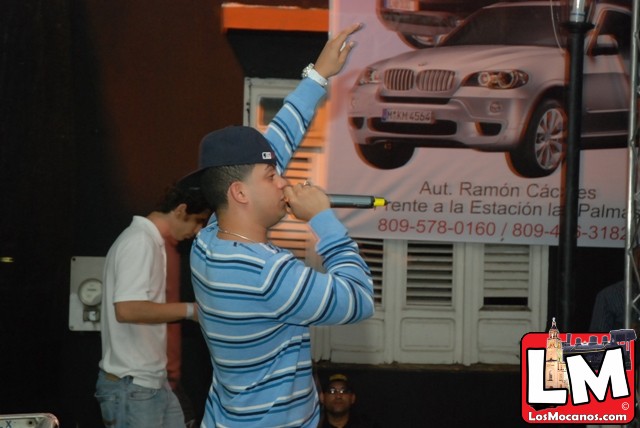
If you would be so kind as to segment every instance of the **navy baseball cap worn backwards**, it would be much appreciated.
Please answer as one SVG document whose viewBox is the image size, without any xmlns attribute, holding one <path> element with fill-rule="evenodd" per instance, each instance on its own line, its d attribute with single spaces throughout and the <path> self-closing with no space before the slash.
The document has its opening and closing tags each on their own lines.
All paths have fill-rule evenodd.
<svg viewBox="0 0 640 428">
<path fill-rule="evenodd" d="M 199 169 L 182 178 L 180 182 L 183 186 L 194 187 L 200 187 L 200 177 L 205 170 L 211 167 L 240 165 L 264 163 L 276 165 L 276 156 L 271 146 L 262 133 L 254 128 L 246 126 L 230 126 L 207 134 L 201 141 L 199 159 Z"/>
</svg>

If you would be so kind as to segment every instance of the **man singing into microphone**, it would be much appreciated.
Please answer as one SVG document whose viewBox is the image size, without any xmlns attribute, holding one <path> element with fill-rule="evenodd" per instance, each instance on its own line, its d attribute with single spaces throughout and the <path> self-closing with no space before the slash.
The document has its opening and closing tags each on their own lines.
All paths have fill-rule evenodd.
<svg viewBox="0 0 640 428">
<path fill-rule="evenodd" d="M 194 242 L 191 254 L 192 280 L 199 309 L 198 317 L 211 355 L 213 374 L 202 427 L 316 427 L 319 420 L 318 396 L 312 374 L 309 326 L 354 323 L 372 316 L 374 310 L 372 281 L 369 269 L 359 254 L 357 246 L 332 211 L 328 196 L 316 186 L 291 185 L 280 175 L 300 143 L 315 112 L 316 106 L 326 93 L 326 80 L 341 70 L 353 45 L 345 40 L 361 26 L 353 25 L 328 41 L 313 68 L 307 67 L 300 84 L 287 98 L 265 135 L 250 127 L 230 127 L 207 134 L 201 144 L 200 169 L 184 179 L 199 181 L 205 196 L 215 212 L 208 226 L 201 231 Z M 316 251 L 323 258 L 324 272 L 314 270 L 295 258 L 293 254 L 268 242 L 267 231 L 282 219 L 288 210 L 299 219 L 307 222 L 317 238 Z"/>
</svg>

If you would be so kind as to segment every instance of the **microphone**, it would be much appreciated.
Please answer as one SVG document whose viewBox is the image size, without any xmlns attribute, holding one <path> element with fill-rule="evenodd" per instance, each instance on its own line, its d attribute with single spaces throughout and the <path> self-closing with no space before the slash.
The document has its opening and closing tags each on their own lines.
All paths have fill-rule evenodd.
<svg viewBox="0 0 640 428">
<path fill-rule="evenodd" d="M 385 206 L 389 203 L 386 199 L 379 197 L 364 195 L 331 194 L 327 194 L 332 208 L 373 208 Z"/>
</svg>

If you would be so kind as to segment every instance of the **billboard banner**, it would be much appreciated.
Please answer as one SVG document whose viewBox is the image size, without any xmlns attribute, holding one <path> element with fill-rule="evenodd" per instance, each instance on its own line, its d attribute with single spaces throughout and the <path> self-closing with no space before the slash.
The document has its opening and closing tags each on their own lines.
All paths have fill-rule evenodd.
<svg viewBox="0 0 640 428">
<path fill-rule="evenodd" d="M 365 24 L 351 39 L 357 43 L 343 72 L 332 78 L 329 99 L 328 159 L 326 190 L 330 193 L 364 194 L 383 197 L 390 201 L 387 206 L 369 210 L 338 210 L 338 214 L 354 236 L 361 237 L 440 241 L 557 245 L 560 232 L 562 181 L 562 151 L 567 137 L 565 96 L 568 61 L 562 8 L 552 2 L 519 2 L 498 5 L 488 1 L 364 0 L 360 1 L 332 0 L 330 16 L 332 34 L 356 21 Z M 578 218 L 578 246 L 623 247 L 625 239 L 627 179 L 627 128 L 628 124 L 631 15 L 629 6 L 597 3 L 592 14 L 596 27 L 586 34 Z"/>
</svg>

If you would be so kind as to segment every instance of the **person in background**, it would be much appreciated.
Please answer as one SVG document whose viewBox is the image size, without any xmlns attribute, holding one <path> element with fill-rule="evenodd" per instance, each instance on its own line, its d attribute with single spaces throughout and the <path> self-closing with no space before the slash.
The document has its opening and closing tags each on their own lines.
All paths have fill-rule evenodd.
<svg viewBox="0 0 640 428">
<path fill-rule="evenodd" d="M 100 405 L 104 426 L 111 428 L 127 427 L 152 428 L 185 427 L 184 416 L 178 399 L 172 391 L 167 377 L 167 323 L 187 319 L 198 321 L 194 303 L 166 302 L 167 260 L 166 241 L 179 241 L 192 238 L 202 227 L 212 212 L 199 189 L 171 186 L 158 206 L 145 217 L 135 216 L 130 224 L 118 237 L 109 250 L 104 264 L 101 328 L 102 354 L 95 395 Z"/>
<path fill-rule="evenodd" d="M 284 99 L 284 103 L 264 135 L 252 127 L 232 126 L 212 132 L 203 138 L 200 149 L 200 169 L 185 178 L 185 182 L 200 183 L 205 197 L 216 213 L 196 238 L 191 251 L 192 282 L 198 306 L 200 324 L 210 353 L 214 373 L 201 427 L 317 427 L 320 415 L 318 394 L 314 384 L 309 325 L 330 325 L 354 323 L 370 317 L 374 310 L 371 274 L 356 245 L 330 208 L 329 197 L 317 186 L 298 184 L 292 187 L 281 174 L 305 135 L 319 102 L 326 93 L 327 80 L 341 70 L 354 44 L 346 39 L 361 26 L 355 23 L 327 42 L 314 65 L 308 66 L 298 87 Z M 275 246 L 268 241 L 268 232 L 288 211 L 299 219 L 307 222 L 317 239 L 316 250 L 323 262 L 323 272 L 307 266 L 289 251 Z"/>
<path fill-rule="evenodd" d="M 329 375 L 326 385 L 324 385 L 321 398 L 324 410 L 323 419 L 318 428 L 378 428 L 378 425 L 372 422 L 364 416 L 353 411 L 353 407 L 356 401 L 356 395 L 346 375 L 339 373 Z"/>
<path fill-rule="evenodd" d="M 623 280 L 610 285 L 599 291 L 596 297 L 592 313 L 589 332 L 604 332 L 608 333 L 609 331 L 624 328 L 625 306 L 625 285 Z"/>
<path fill-rule="evenodd" d="M 591 332 L 603 332 L 607 333 L 612 330 L 625 329 L 625 279 L 609 285 L 598 292 L 593 307 L 589 330 Z M 638 293 L 638 288 L 637 281 L 635 277 L 635 270 L 632 270 L 632 300 Z M 637 246 L 632 249 L 635 266 L 640 266 L 640 247 Z M 638 325 L 638 314 L 632 309 L 632 328 Z"/>
</svg>

